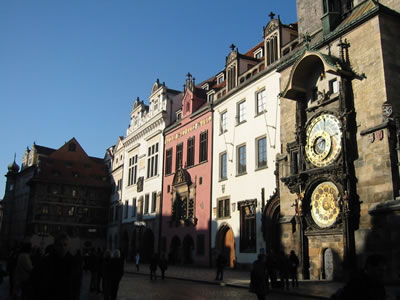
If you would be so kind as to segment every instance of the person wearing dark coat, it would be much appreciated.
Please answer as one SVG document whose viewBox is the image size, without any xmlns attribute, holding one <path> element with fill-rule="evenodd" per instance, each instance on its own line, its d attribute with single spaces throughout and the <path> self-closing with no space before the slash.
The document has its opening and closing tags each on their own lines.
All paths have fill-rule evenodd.
<svg viewBox="0 0 400 300">
<path fill-rule="evenodd" d="M 104 257 L 102 261 L 102 265 L 103 283 L 103 293 L 104 299 L 102 300 L 110 300 L 111 298 L 111 251 L 107 249 L 104 253 Z"/>
<path fill-rule="evenodd" d="M 153 255 L 150 262 L 150 277 L 151 281 L 153 278 L 153 274 L 154 276 L 154 278 L 157 279 L 156 270 L 157 270 L 158 260 L 157 254 L 153 254 Z"/>
<path fill-rule="evenodd" d="M 217 266 L 217 271 L 215 280 L 223 280 L 224 270 L 226 263 L 226 259 L 224 255 L 223 254 L 219 254 L 217 258 L 216 264 Z"/>
<path fill-rule="evenodd" d="M 268 294 L 269 290 L 267 282 L 268 279 L 266 271 L 266 256 L 263 254 L 259 254 L 257 259 L 253 264 L 251 273 L 250 284 L 250 291 L 256 293 L 257 296 L 259 300 L 265 300 L 266 295 Z"/>
<path fill-rule="evenodd" d="M 120 281 L 124 273 L 124 260 L 125 259 L 121 258 L 120 250 L 115 250 L 113 254 L 113 256 L 110 261 L 110 283 L 111 300 L 116 300 Z"/>
<path fill-rule="evenodd" d="M 36 285 L 36 298 L 42 300 L 79 300 L 82 274 L 82 261 L 71 255 L 71 254 L 68 250 L 68 245 L 69 239 L 67 234 L 62 232 L 55 237 L 54 247 L 43 259 L 39 264 L 35 279 Z"/>
<path fill-rule="evenodd" d="M 159 263 L 159 267 L 161 272 L 161 278 L 164 279 L 165 273 L 166 268 L 167 270 L 168 265 L 167 261 L 165 257 L 165 254 L 164 253 L 162 254 L 161 255 L 158 265 Z"/>
<path fill-rule="evenodd" d="M 298 287 L 298 276 L 297 271 L 299 264 L 299 260 L 297 256 L 294 251 L 295 250 L 291 250 L 289 257 L 289 269 L 290 275 L 292 282 L 292 287 Z"/>
<path fill-rule="evenodd" d="M 367 257 L 364 269 L 356 276 L 349 281 L 345 286 L 337 291 L 330 299 L 335 300 L 349 300 L 353 299 L 374 300 L 382 300 L 386 299 L 386 293 L 383 281 L 385 273 L 385 269 L 386 265 L 383 257 L 376 254 L 374 254 Z"/>
</svg>

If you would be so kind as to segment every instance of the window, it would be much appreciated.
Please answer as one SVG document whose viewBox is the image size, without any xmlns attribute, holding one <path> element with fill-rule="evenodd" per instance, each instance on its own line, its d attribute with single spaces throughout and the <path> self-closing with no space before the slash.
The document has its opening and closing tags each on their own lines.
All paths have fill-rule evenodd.
<svg viewBox="0 0 400 300">
<path fill-rule="evenodd" d="M 71 152 L 75 152 L 76 150 L 76 144 L 75 143 L 71 143 L 67 146 L 69 147 L 69 151 Z"/>
<path fill-rule="evenodd" d="M 129 163 L 128 180 L 128 186 L 135 184 L 136 184 L 137 180 L 137 169 L 138 155 L 135 155 L 129 159 Z"/>
<path fill-rule="evenodd" d="M 178 170 L 182 164 L 183 154 L 183 144 L 181 143 L 177 145 L 176 150 L 176 170 Z"/>
<path fill-rule="evenodd" d="M 228 198 L 224 199 L 222 199 L 218 200 L 218 218 L 221 218 L 230 217 L 230 199 Z"/>
<path fill-rule="evenodd" d="M 159 144 L 157 143 L 148 148 L 148 155 L 147 174 L 147 178 L 149 178 L 157 175 L 158 173 L 158 158 Z"/>
<path fill-rule="evenodd" d="M 222 73 L 221 75 L 217 77 L 217 84 L 221 84 L 224 80 L 224 76 Z"/>
<path fill-rule="evenodd" d="M 240 206 L 240 252 L 256 252 L 256 226 L 255 201 L 244 201 Z"/>
<path fill-rule="evenodd" d="M 137 210 L 136 205 L 136 198 L 133 198 L 132 202 L 132 206 L 131 215 L 133 217 L 137 216 L 136 215 Z"/>
<path fill-rule="evenodd" d="M 172 173 L 172 148 L 166 150 L 166 162 L 165 171 L 166 175 Z"/>
<path fill-rule="evenodd" d="M 122 179 L 119 179 L 117 182 L 117 191 L 121 191 L 122 189 Z"/>
<path fill-rule="evenodd" d="M 187 167 L 193 166 L 194 164 L 194 157 L 195 143 L 195 139 L 196 138 L 192 137 L 188 139 L 187 144 Z"/>
<path fill-rule="evenodd" d="M 237 104 L 237 124 L 243 123 L 245 120 L 246 108 L 245 104 L 247 103 L 244 101 L 242 101 Z"/>
<path fill-rule="evenodd" d="M 145 197 L 144 213 L 144 214 L 148 214 L 149 212 L 149 194 L 146 194 Z"/>
<path fill-rule="evenodd" d="M 329 81 L 329 90 L 331 94 L 339 93 L 338 92 L 339 90 L 338 83 L 337 79 L 334 79 Z"/>
<path fill-rule="evenodd" d="M 179 121 L 182 119 L 182 113 L 183 112 L 179 111 L 177 112 L 176 113 L 176 120 Z"/>
<path fill-rule="evenodd" d="M 200 153 L 199 161 L 202 162 L 207 160 L 208 152 L 208 131 L 203 131 L 205 132 L 200 133 L 200 149 L 199 153 Z"/>
<path fill-rule="evenodd" d="M 227 131 L 227 111 L 225 111 L 220 114 L 220 133 L 223 133 Z"/>
<path fill-rule="evenodd" d="M 220 154 L 220 166 L 219 170 L 220 170 L 219 174 L 220 180 L 228 179 L 227 178 L 227 152 L 224 152 Z"/>
<path fill-rule="evenodd" d="M 126 219 L 128 218 L 128 214 L 129 204 L 128 200 L 125 201 L 124 217 Z"/>
<path fill-rule="evenodd" d="M 196 237 L 196 254 L 199 255 L 204 255 L 205 253 L 205 235 L 203 234 L 198 234 Z"/>
<path fill-rule="evenodd" d="M 246 172 L 246 145 L 242 145 L 237 148 L 237 173 L 238 175 L 243 174 Z"/>
<path fill-rule="evenodd" d="M 257 160 L 256 164 L 257 168 L 267 167 L 267 154 L 266 141 L 266 137 L 261 137 L 256 140 L 256 146 L 257 152 L 256 154 Z"/>
<path fill-rule="evenodd" d="M 263 57 L 263 52 L 261 48 L 257 53 L 256 51 L 255 58 L 260 59 Z"/>
<path fill-rule="evenodd" d="M 153 214 L 156 210 L 157 198 L 157 194 L 158 193 L 154 192 L 152 194 L 152 202 L 151 211 Z"/>
<path fill-rule="evenodd" d="M 208 95 L 208 102 L 211 102 L 209 103 L 213 102 L 214 98 L 214 93 L 212 93 Z"/>
<path fill-rule="evenodd" d="M 266 109 L 266 103 L 265 90 L 263 90 L 261 91 L 256 93 L 256 113 L 257 115 L 263 113 Z"/>
<path fill-rule="evenodd" d="M 49 207 L 47 205 L 43 205 L 41 209 L 41 213 L 44 214 L 46 214 L 46 216 L 49 212 Z"/>
</svg>

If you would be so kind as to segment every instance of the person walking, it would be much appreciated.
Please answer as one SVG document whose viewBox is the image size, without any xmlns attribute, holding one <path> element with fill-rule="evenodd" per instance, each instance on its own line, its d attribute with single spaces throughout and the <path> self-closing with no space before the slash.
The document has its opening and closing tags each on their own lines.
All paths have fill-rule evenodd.
<svg viewBox="0 0 400 300">
<path fill-rule="evenodd" d="M 120 249 L 119 251 L 118 249 L 114 251 L 113 256 L 110 261 L 110 288 L 111 296 L 110 300 L 116 300 L 120 281 L 124 273 L 124 261 L 121 257 Z"/>
<path fill-rule="evenodd" d="M 136 268 L 137 272 L 139 272 L 140 256 L 140 254 L 138 250 L 135 257 Z"/>
<path fill-rule="evenodd" d="M 289 257 L 289 269 L 290 275 L 292 282 L 292 287 L 297 287 L 299 286 L 298 282 L 298 278 L 297 271 L 299 264 L 299 260 L 294 250 L 291 250 Z"/>
<path fill-rule="evenodd" d="M 219 254 L 217 258 L 216 264 L 217 266 L 217 271 L 215 280 L 223 281 L 224 269 L 226 264 L 226 260 L 224 255 L 223 254 Z"/>
<path fill-rule="evenodd" d="M 161 278 L 164 279 L 165 272 L 168 266 L 167 259 L 166 261 L 165 255 L 166 254 L 162 253 L 159 261 L 159 266 L 161 273 Z"/>
<path fill-rule="evenodd" d="M 153 254 L 153 255 L 150 262 L 150 277 L 151 281 L 153 279 L 153 275 L 154 275 L 154 279 L 157 279 L 157 277 L 156 273 L 158 262 L 157 254 Z"/>
<path fill-rule="evenodd" d="M 251 273 L 250 284 L 250 292 L 252 292 L 256 293 L 258 300 L 265 300 L 267 294 L 268 294 L 269 290 L 267 282 L 268 279 L 266 271 L 266 256 L 263 254 L 259 254 L 257 259 L 253 264 Z"/>
<path fill-rule="evenodd" d="M 14 287 L 13 296 L 21 300 L 27 300 L 31 291 L 31 274 L 33 270 L 33 266 L 30 255 L 31 253 L 31 243 L 25 243 L 22 247 L 21 252 L 18 256 L 15 270 Z"/>
<path fill-rule="evenodd" d="M 102 300 L 110 300 L 111 298 L 111 256 L 112 258 L 111 252 L 108 248 L 104 253 L 104 257 L 102 263 L 103 283 L 103 287 L 102 285 L 104 299 Z"/>
</svg>

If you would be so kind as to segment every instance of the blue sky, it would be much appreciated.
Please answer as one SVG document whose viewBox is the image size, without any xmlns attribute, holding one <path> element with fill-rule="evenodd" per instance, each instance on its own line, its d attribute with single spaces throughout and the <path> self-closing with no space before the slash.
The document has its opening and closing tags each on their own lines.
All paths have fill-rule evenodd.
<svg viewBox="0 0 400 300">
<path fill-rule="evenodd" d="M 237 0 L 169 1 L 112 0 L 107 1 L 73 0 L 66 1 L 56 0 L 16 1 L 6 0 L 0 2 L 0 127 L 0 136 L 2 144 L 0 148 L 0 174 L 6 175 L 8 165 L 16 155 L 16 162 L 20 165 L 24 150 L 33 143 L 57 149 L 74 136 L 90 156 L 103 157 L 107 148 L 115 143 L 118 136 L 125 135 L 133 102 L 138 96 L 147 103 L 152 85 L 158 78 L 170 88 L 181 90 L 188 72 L 192 73 L 198 83 L 214 75 L 223 69 L 230 45 L 234 43 L 242 54 L 262 40 L 262 30 L 269 20 L 268 14 L 272 11 L 278 15 L 285 24 L 296 22 L 296 0 L 264 1 L 255 0 L 249 3 Z M 3 196 L 6 178 L 0 177 L 0 200 Z"/>
</svg>

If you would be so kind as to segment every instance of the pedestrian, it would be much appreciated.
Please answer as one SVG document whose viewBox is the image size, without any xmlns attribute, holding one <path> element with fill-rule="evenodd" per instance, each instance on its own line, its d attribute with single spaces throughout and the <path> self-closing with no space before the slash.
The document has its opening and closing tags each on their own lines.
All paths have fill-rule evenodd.
<svg viewBox="0 0 400 300">
<path fill-rule="evenodd" d="M 217 266 L 217 271 L 215 280 L 219 280 L 221 281 L 223 280 L 224 270 L 226 263 L 226 259 L 224 255 L 220 253 L 217 258 L 216 264 Z"/>
<path fill-rule="evenodd" d="M 157 254 L 153 254 L 150 262 L 150 277 L 151 281 L 153 278 L 153 274 L 154 276 L 154 278 L 157 279 L 156 271 L 157 269 L 158 261 Z"/>
<path fill-rule="evenodd" d="M 120 249 L 119 251 L 118 249 L 114 251 L 114 252 L 110 262 L 110 284 L 111 300 L 116 300 L 120 281 L 124 273 L 124 261 L 121 257 Z"/>
<path fill-rule="evenodd" d="M 161 273 L 161 278 L 164 279 L 165 271 L 167 270 L 168 266 L 167 259 L 166 261 L 165 255 L 166 254 L 162 253 L 160 258 L 159 261 L 159 266 Z"/>
<path fill-rule="evenodd" d="M 251 274 L 250 283 L 250 287 L 249 291 L 255 293 L 256 293 L 258 299 L 261 300 L 265 300 L 267 294 L 268 294 L 269 290 L 267 282 L 268 279 L 266 271 L 266 256 L 263 254 L 259 254 L 257 259 L 253 264 Z"/>
<path fill-rule="evenodd" d="M 335 300 L 348 300 L 352 299 L 375 300 L 382 300 L 386 299 L 386 293 L 383 281 L 385 273 L 385 268 L 386 266 L 384 258 L 380 255 L 376 254 L 371 254 L 373 255 L 368 256 L 366 260 L 364 269 L 347 283 L 344 287 L 338 290 L 330 299 Z"/>
<path fill-rule="evenodd" d="M 112 254 L 111 256 L 111 251 L 107 249 L 104 253 L 104 257 L 102 263 L 103 283 L 103 292 L 104 300 L 110 300 L 111 298 L 111 260 Z"/>
<path fill-rule="evenodd" d="M 53 247 L 48 247 L 48 253 L 39 264 L 39 268 L 36 274 L 38 278 L 35 279 L 37 291 L 36 293 L 37 299 L 44 300 L 79 300 L 82 274 L 82 261 L 71 254 L 69 250 L 69 236 L 64 232 L 60 232 L 55 237 Z"/>
<path fill-rule="evenodd" d="M 4 265 L 0 264 L 0 285 L 2 284 L 4 276 L 8 275 L 7 274 L 5 270 L 4 271 L 3 266 Z"/>
<path fill-rule="evenodd" d="M 279 264 L 280 284 L 280 288 L 282 289 L 287 288 L 285 289 L 289 289 L 289 268 L 290 268 L 289 264 L 289 260 L 285 253 L 281 250 L 279 254 L 278 261 L 279 259 Z"/>
<path fill-rule="evenodd" d="M 21 252 L 18 256 L 15 270 L 14 287 L 13 296 L 21 300 L 27 300 L 31 292 L 31 274 L 33 270 L 33 266 L 30 255 L 31 253 L 31 243 L 24 243 L 21 248 Z"/>
<path fill-rule="evenodd" d="M 136 267 L 137 272 L 139 272 L 140 255 L 139 251 L 138 250 L 135 257 Z"/>
<path fill-rule="evenodd" d="M 298 281 L 298 276 L 297 271 L 299 264 L 299 260 L 294 250 L 291 250 L 289 257 L 289 269 L 290 275 L 292 282 L 292 287 L 297 287 L 299 286 Z"/>
</svg>

